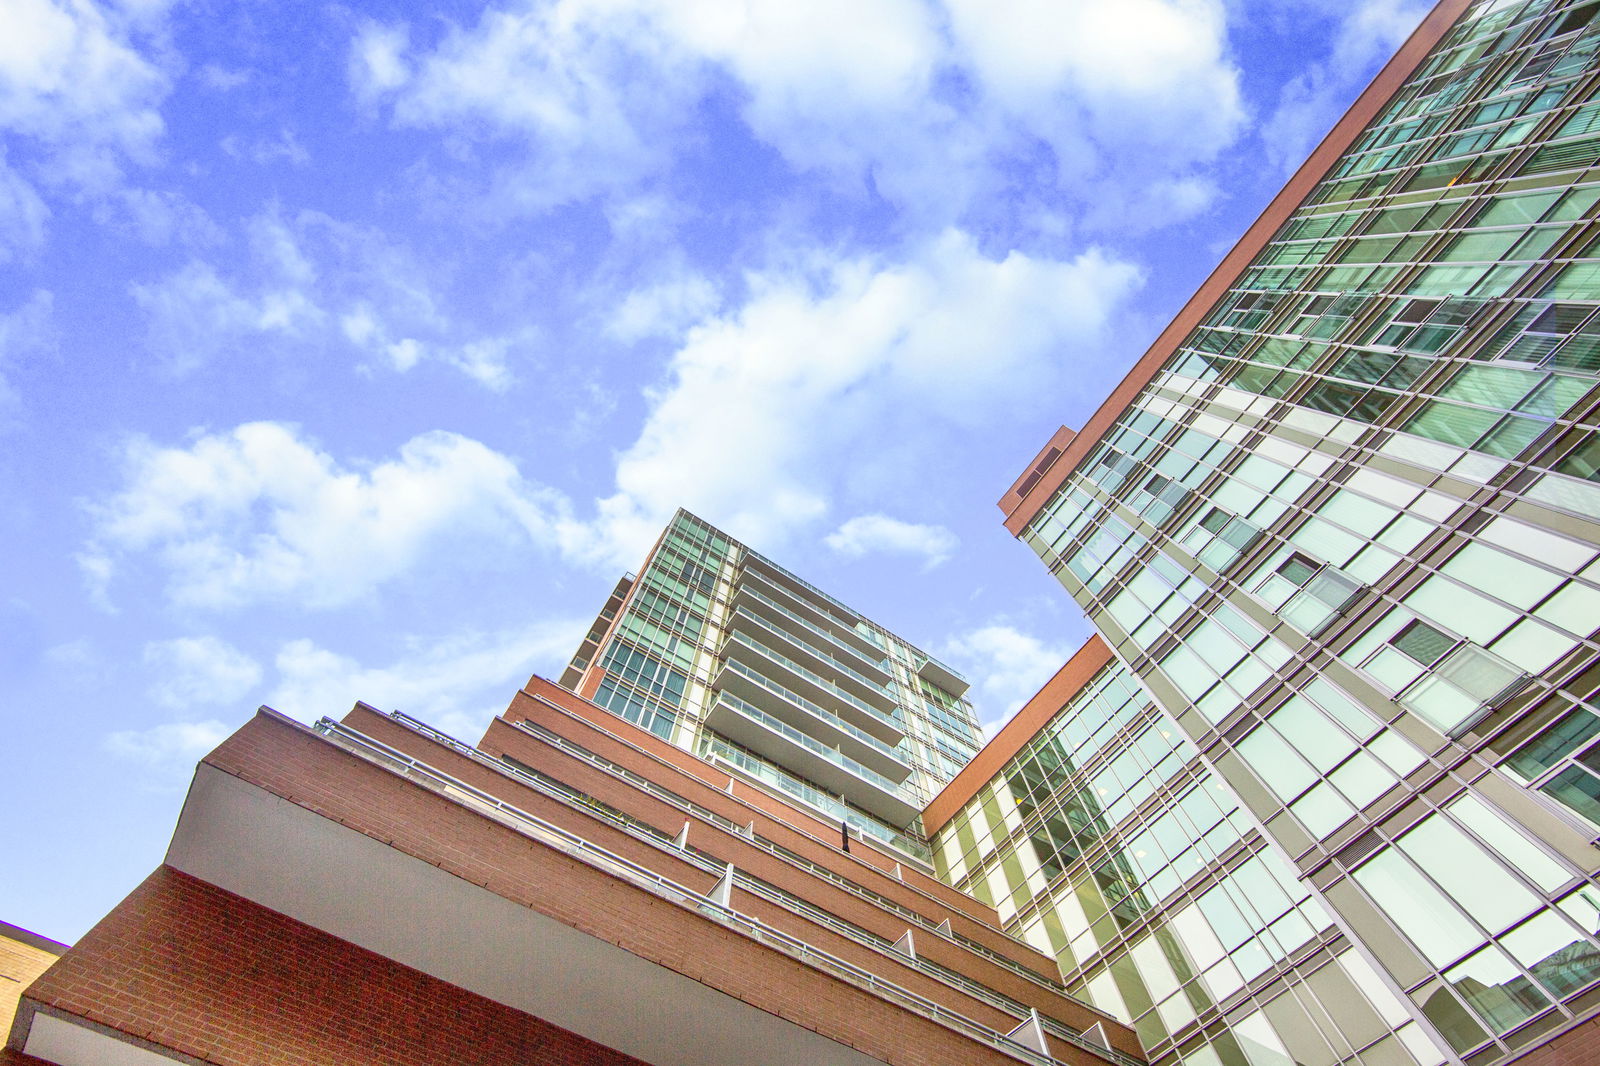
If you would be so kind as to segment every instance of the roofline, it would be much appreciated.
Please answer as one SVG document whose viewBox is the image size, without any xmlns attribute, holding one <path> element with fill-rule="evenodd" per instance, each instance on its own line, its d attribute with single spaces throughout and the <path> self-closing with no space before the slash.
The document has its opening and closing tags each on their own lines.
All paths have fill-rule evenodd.
<svg viewBox="0 0 1600 1066">
<path fill-rule="evenodd" d="M 990 780 L 1094 677 L 1113 659 L 1110 649 L 1097 634 L 1090 637 L 1080 648 L 977 754 L 957 776 L 928 804 L 923 813 L 924 834 L 930 837 L 946 824 Z"/>
<path fill-rule="evenodd" d="M 69 946 L 0 920 L 0 939 L 8 939 L 59 957 L 71 948 Z"/>
<path fill-rule="evenodd" d="M 1440 0 L 1247 230 L 1121 382 L 1074 436 L 1067 430 L 1067 442 L 1058 455 L 1046 459 L 1061 430 L 997 504 L 1005 515 L 1004 526 L 1017 537 L 1108 431 L 1139 392 L 1152 380 L 1181 342 L 1266 245 L 1359 134 L 1380 111 L 1470 5 L 1471 0 Z M 1032 477 L 1026 492 L 1020 487 Z"/>
</svg>

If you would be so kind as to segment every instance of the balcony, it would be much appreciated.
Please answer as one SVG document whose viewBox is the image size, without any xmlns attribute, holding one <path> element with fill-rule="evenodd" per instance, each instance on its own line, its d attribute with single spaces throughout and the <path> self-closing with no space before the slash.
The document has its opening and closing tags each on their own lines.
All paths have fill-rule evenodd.
<svg viewBox="0 0 1600 1066">
<path fill-rule="evenodd" d="M 966 679 L 952 668 L 930 656 L 921 663 L 917 671 L 919 676 L 954 696 L 961 697 L 971 686 Z"/>
<path fill-rule="evenodd" d="M 836 610 L 827 605 L 837 602 L 771 564 L 759 565 L 766 562 L 751 554 L 734 578 L 737 584 L 752 580 L 759 581 L 758 590 L 776 593 L 781 602 L 792 607 L 795 611 L 860 650 L 863 654 L 880 660 L 885 654 L 884 646 L 855 628 L 860 616 L 847 609 Z"/>
<path fill-rule="evenodd" d="M 741 662 L 755 673 L 771 680 L 783 688 L 801 695 L 829 712 L 887 743 L 896 744 L 905 736 L 899 724 L 883 711 L 872 706 L 836 684 L 744 632 L 730 631 L 723 643 L 718 655 L 725 660 Z"/>
<path fill-rule="evenodd" d="M 746 608 L 736 608 L 726 624 L 728 630 L 745 632 L 761 643 L 781 651 L 785 655 L 884 712 L 892 713 L 899 703 L 881 682 L 874 681 L 793 631 L 792 627 L 776 624 Z"/>
<path fill-rule="evenodd" d="M 864 652 L 858 642 L 853 643 L 814 623 L 758 590 L 766 584 L 757 577 L 757 580 L 742 582 L 736 587 L 730 602 L 734 608 L 744 608 L 773 623 L 780 629 L 798 626 L 811 639 L 820 640 L 834 657 L 847 656 L 844 661 L 878 685 L 887 685 L 892 679 L 887 659 L 881 648 L 874 648 L 874 652 Z"/>
<path fill-rule="evenodd" d="M 895 826 L 907 826 L 920 812 L 920 806 L 901 795 L 897 783 L 818 740 L 727 692 L 720 693 L 705 720 L 706 725 L 721 735 L 835 793 L 861 809 Z"/>
<path fill-rule="evenodd" d="M 737 661 L 731 659 L 724 662 L 713 683 L 722 692 L 760 709 L 836 748 L 898 784 L 910 775 L 911 769 L 893 746 L 861 730 L 802 696 L 785 688 Z"/>
</svg>

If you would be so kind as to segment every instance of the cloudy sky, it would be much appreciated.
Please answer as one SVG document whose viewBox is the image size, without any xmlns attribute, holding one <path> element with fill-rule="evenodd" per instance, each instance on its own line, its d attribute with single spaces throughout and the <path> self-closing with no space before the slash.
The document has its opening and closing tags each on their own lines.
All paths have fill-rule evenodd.
<svg viewBox="0 0 1600 1066">
<path fill-rule="evenodd" d="M 71 942 L 159 862 L 195 760 L 264 703 L 308 722 L 363 701 L 416 714 L 472 740 L 530 672 L 557 674 L 620 571 L 633 569 L 674 507 L 688 506 L 969 673 L 980 716 L 992 727 L 1017 707 L 1088 634 L 1068 599 L 1002 526 L 994 503 L 1058 424 L 1078 426 L 1423 13 L 1418 0 L 504 0 L 480 4 L 267 4 L 246 0 L 0 0 L 0 639 L 1 919 Z"/>
</svg>

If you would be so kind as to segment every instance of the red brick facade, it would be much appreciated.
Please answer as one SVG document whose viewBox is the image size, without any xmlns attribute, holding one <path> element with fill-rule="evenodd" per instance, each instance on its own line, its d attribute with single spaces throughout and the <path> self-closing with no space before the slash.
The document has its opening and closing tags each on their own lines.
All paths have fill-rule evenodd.
<svg viewBox="0 0 1600 1066">
<path fill-rule="evenodd" d="M 639 1032 L 657 1032 L 667 1015 L 625 1032 L 605 1028 L 631 1002 L 623 989 L 596 1014 L 554 1013 L 578 1033 L 535 1016 L 547 1000 L 520 998 L 547 978 L 531 956 L 514 956 L 514 986 L 488 984 L 434 955 L 395 951 L 409 966 L 350 941 L 391 950 L 341 910 L 304 909 L 325 884 L 344 884 L 341 862 L 361 882 L 376 855 L 398 876 L 428 878 L 425 899 L 496 901 L 491 936 L 523 920 L 542 939 L 565 926 L 581 953 L 622 950 L 668 988 L 712 990 L 714 1009 L 744 1011 L 737 1024 L 828 1040 L 885 1063 L 962 1066 L 1019 1061 L 995 1035 L 1012 1031 L 1031 1008 L 1072 1032 L 1100 1024 L 1118 1050 L 1141 1056 L 1133 1031 L 1063 993 L 1053 959 L 1000 933 L 995 911 L 859 840 L 846 849 L 837 828 L 537 678 L 473 751 L 360 704 L 331 737 L 264 710 L 204 759 L 169 860 L 30 990 L 11 1044 L 26 1049 L 33 1013 L 124 1037 L 157 1051 L 221 1066 L 545 1063 L 566 1065 L 639 1062 L 591 1038 L 614 1031 L 617 1044 L 642 1053 Z M 306 867 L 258 863 L 247 836 L 216 829 L 239 824 L 322 843 L 302 854 Z M 1048 1030 L 1049 1053 L 1060 1063 L 1098 1064 L 1103 1056 Z M 694 900 L 710 895 L 728 863 L 740 872 L 723 912 Z M 357 911 L 384 913 L 381 877 Z M 426 926 L 430 945 L 451 944 L 451 930 Z M 890 947 L 910 929 L 915 957 Z M 675 1013 L 696 1040 L 700 1015 Z M 464 913 L 452 902 L 437 912 L 446 924 Z M 686 847 L 673 840 L 688 822 Z"/>
<path fill-rule="evenodd" d="M 160 867 L 28 992 L 26 1000 L 134 1035 L 158 1046 L 224 1066 L 439 1066 L 631 1066 L 639 1061 L 355 946 L 166 867 Z"/>
</svg>

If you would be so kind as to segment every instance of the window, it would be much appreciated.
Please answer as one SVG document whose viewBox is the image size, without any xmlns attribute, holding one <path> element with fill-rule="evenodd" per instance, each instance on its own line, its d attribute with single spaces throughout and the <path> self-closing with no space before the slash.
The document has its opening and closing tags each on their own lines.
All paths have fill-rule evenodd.
<svg viewBox="0 0 1600 1066">
<path fill-rule="evenodd" d="M 1452 737 L 1465 732 L 1521 687 L 1526 676 L 1502 658 L 1471 642 L 1456 638 L 1418 619 L 1402 627 L 1389 641 L 1391 647 L 1426 670 L 1397 696 L 1400 704 Z"/>
<path fill-rule="evenodd" d="M 1389 642 L 1423 667 L 1432 667 L 1446 654 L 1455 643 L 1454 639 L 1419 620 L 1412 622 L 1400 630 Z"/>
<path fill-rule="evenodd" d="M 1256 592 L 1274 611 L 1301 631 L 1313 636 L 1323 630 L 1357 595 L 1364 587 L 1335 568 L 1301 552 L 1294 552 L 1257 586 Z"/>
</svg>

